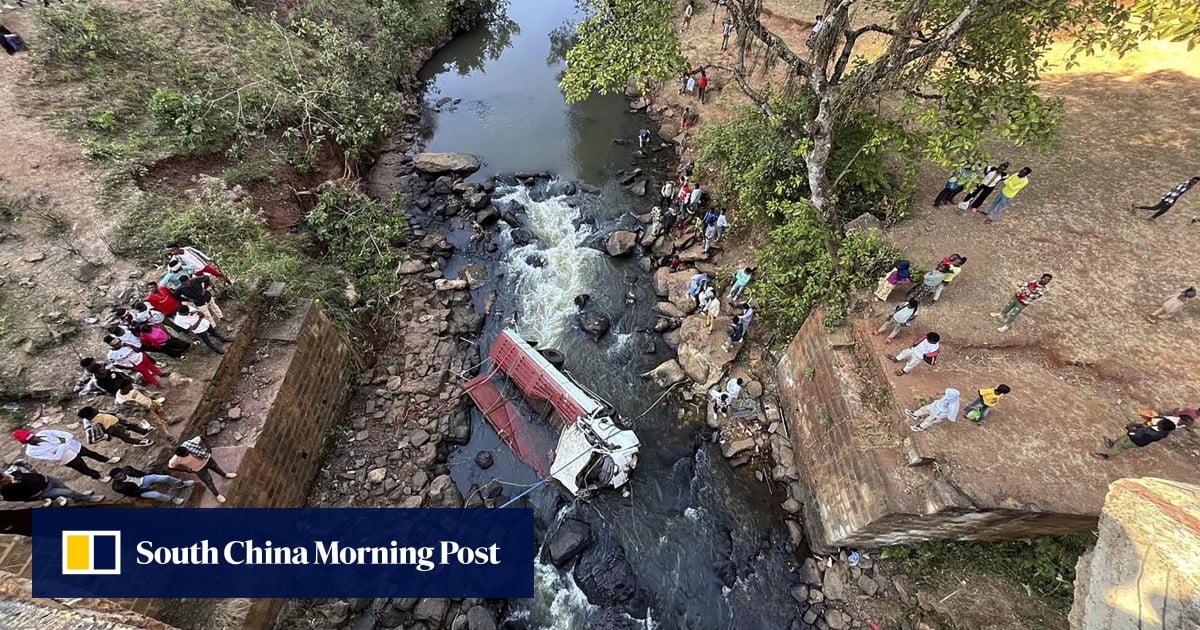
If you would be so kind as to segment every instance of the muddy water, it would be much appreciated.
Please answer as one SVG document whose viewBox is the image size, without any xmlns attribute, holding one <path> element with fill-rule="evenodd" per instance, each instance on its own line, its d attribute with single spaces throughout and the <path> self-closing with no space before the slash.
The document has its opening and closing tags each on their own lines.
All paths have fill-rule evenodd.
<svg viewBox="0 0 1200 630">
<path fill-rule="evenodd" d="M 661 394 L 637 376 L 669 357 L 661 341 L 638 331 L 652 328 L 654 296 L 651 278 L 631 260 L 615 261 L 593 248 L 613 228 L 634 226 L 630 212 L 646 212 L 650 204 L 623 191 L 615 180 L 617 171 L 650 163 L 636 162 L 630 145 L 614 143 L 613 138 L 633 138 L 646 121 L 628 114 L 622 97 L 598 98 L 568 107 L 556 86 L 572 25 L 579 17 L 571 0 L 512 0 L 504 16 L 487 28 L 459 38 L 437 54 L 423 70 L 430 105 L 445 101 L 426 121 L 426 151 L 464 151 L 479 155 L 486 166 L 473 180 L 516 171 L 546 171 L 595 188 L 567 197 L 516 186 L 499 189 L 497 196 L 524 205 L 523 221 L 534 240 L 521 246 L 514 242 L 512 229 L 502 223 L 491 235 L 501 247 L 492 257 L 465 246 L 449 268 L 480 261 L 489 267 L 492 282 L 475 297 L 480 308 L 495 295 L 480 343 L 484 351 L 505 324 L 567 355 L 566 370 L 629 417 L 641 415 Z M 529 496 L 544 521 L 570 513 L 621 541 L 639 582 L 649 593 L 648 628 L 789 628 L 800 609 L 788 593 L 794 564 L 779 517 L 770 511 L 779 501 L 747 471 L 732 471 L 715 448 L 701 440 L 701 427 L 679 423 L 670 404 L 662 404 L 636 422 L 643 449 L 630 493 L 605 492 L 586 502 L 567 503 L 554 485 L 541 486 Z M 519 628 L 582 628 L 599 612 L 575 586 L 572 578 L 548 565 L 538 565 L 538 598 L 514 603 L 510 620 Z M 452 473 L 466 495 L 470 486 L 498 478 L 512 497 L 537 481 L 537 476 L 514 457 L 476 413 L 472 442 L 451 455 Z M 596 344 L 574 327 L 574 296 L 588 292 L 595 306 L 612 317 L 613 331 Z M 497 463 L 485 472 L 473 464 L 476 452 L 491 449 Z M 656 341 L 656 351 L 647 354 L 647 341 Z M 655 176 L 651 190 L 662 182 Z"/>
</svg>

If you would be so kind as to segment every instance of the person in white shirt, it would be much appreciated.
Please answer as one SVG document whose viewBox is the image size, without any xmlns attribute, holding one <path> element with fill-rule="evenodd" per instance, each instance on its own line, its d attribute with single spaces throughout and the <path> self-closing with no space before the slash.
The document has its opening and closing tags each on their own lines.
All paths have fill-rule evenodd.
<svg viewBox="0 0 1200 630">
<path fill-rule="evenodd" d="M 667 179 L 664 183 L 660 191 L 661 196 L 663 200 L 663 204 L 668 207 L 673 206 L 674 196 L 674 189 L 671 181 Z"/>
<path fill-rule="evenodd" d="M 740 378 L 735 379 L 731 379 L 727 382 L 726 389 L 726 393 L 728 393 L 731 401 L 737 400 L 739 397 L 744 385 L 744 380 Z"/>
<path fill-rule="evenodd" d="M 944 396 L 914 411 L 906 408 L 904 412 L 910 419 L 922 421 L 918 424 L 910 425 L 911 430 L 917 432 L 925 431 L 935 424 L 947 420 L 955 423 L 960 405 L 960 392 L 953 388 L 946 388 Z"/>
<path fill-rule="evenodd" d="M 174 257 L 179 259 L 183 264 L 194 268 L 198 274 L 202 274 L 220 278 L 228 284 L 232 284 L 231 280 L 214 264 L 212 259 L 205 253 L 193 247 L 181 245 L 177 243 L 171 243 L 167 245 L 168 252 Z"/>
<path fill-rule="evenodd" d="M 164 374 L 148 355 L 137 348 L 132 347 L 113 335 L 106 335 L 104 341 L 111 347 L 107 357 L 108 362 L 116 366 L 135 370 L 142 375 L 146 383 L 156 387 L 160 384 L 157 377 Z"/>
<path fill-rule="evenodd" d="M 896 362 L 905 361 L 904 367 L 896 372 L 897 377 L 908 374 L 923 361 L 933 366 L 940 351 L 940 335 L 935 332 L 930 332 L 919 340 L 911 347 L 902 351 L 893 358 Z"/>
<path fill-rule="evenodd" d="M 726 213 L 726 209 L 721 209 L 715 222 L 716 232 L 716 240 L 719 241 L 722 239 L 723 235 L 730 225 Z"/>
<path fill-rule="evenodd" d="M 199 311 L 194 311 L 186 305 L 181 305 L 173 318 L 175 325 L 181 330 L 191 333 L 197 337 L 215 354 L 224 354 L 224 352 L 213 343 L 210 337 L 214 337 L 219 340 L 227 343 L 232 340 L 222 336 L 212 321 L 205 317 Z"/>
<path fill-rule="evenodd" d="M 709 287 L 705 293 L 714 292 L 702 307 L 702 311 L 705 315 L 707 324 L 710 331 L 712 330 L 716 319 L 719 315 L 720 311 L 720 301 L 715 295 L 713 288 Z"/>
<path fill-rule="evenodd" d="M 46 429 L 35 433 L 26 429 L 19 429 L 12 432 L 12 437 L 26 446 L 25 453 L 28 457 L 61 464 L 91 478 L 107 483 L 110 478 L 89 467 L 83 458 L 108 463 L 118 463 L 121 457 L 109 457 L 86 448 L 71 434 L 63 431 Z"/>
</svg>

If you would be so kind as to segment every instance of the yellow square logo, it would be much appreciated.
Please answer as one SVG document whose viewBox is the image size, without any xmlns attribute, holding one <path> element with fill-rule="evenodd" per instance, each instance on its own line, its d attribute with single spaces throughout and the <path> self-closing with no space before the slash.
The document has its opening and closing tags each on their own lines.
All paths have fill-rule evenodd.
<svg viewBox="0 0 1200 630">
<path fill-rule="evenodd" d="M 120 574 L 120 531 L 62 531 L 62 575 L 111 575 Z"/>
</svg>

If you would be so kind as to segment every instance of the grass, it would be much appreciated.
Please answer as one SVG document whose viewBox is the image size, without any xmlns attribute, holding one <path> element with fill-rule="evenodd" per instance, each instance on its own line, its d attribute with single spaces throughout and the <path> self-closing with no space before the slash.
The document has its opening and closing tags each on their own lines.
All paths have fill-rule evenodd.
<svg viewBox="0 0 1200 630">
<path fill-rule="evenodd" d="M 1073 587 L 1077 558 L 1095 545 L 1096 533 L 1091 532 L 1054 537 L 1042 537 L 1026 540 L 991 543 L 975 542 L 931 542 L 885 548 L 880 557 L 884 559 L 898 561 L 907 573 L 919 580 L 949 573 L 956 574 L 981 571 L 994 574 L 1024 590 L 1027 594 L 1057 611 L 1064 613 L 1069 610 L 1073 599 Z"/>
</svg>

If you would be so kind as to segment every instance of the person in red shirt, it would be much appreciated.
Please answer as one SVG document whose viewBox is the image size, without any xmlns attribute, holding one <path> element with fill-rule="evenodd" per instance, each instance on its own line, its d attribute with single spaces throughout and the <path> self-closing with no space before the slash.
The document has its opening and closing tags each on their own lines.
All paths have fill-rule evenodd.
<svg viewBox="0 0 1200 630">
<path fill-rule="evenodd" d="M 145 301 L 149 303 L 151 307 L 160 312 L 165 316 L 169 317 L 176 313 L 180 305 L 180 301 L 172 293 L 169 289 L 154 282 L 149 282 L 148 286 L 150 290 Z"/>
<path fill-rule="evenodd" d="M 697 83 L 698 89 L 698 98 L 701 103 L 704 103 L 706 91 L 708 84 L 707 74 L 705 70 L 701 70 L 699 79 Z"/>
</svg>

